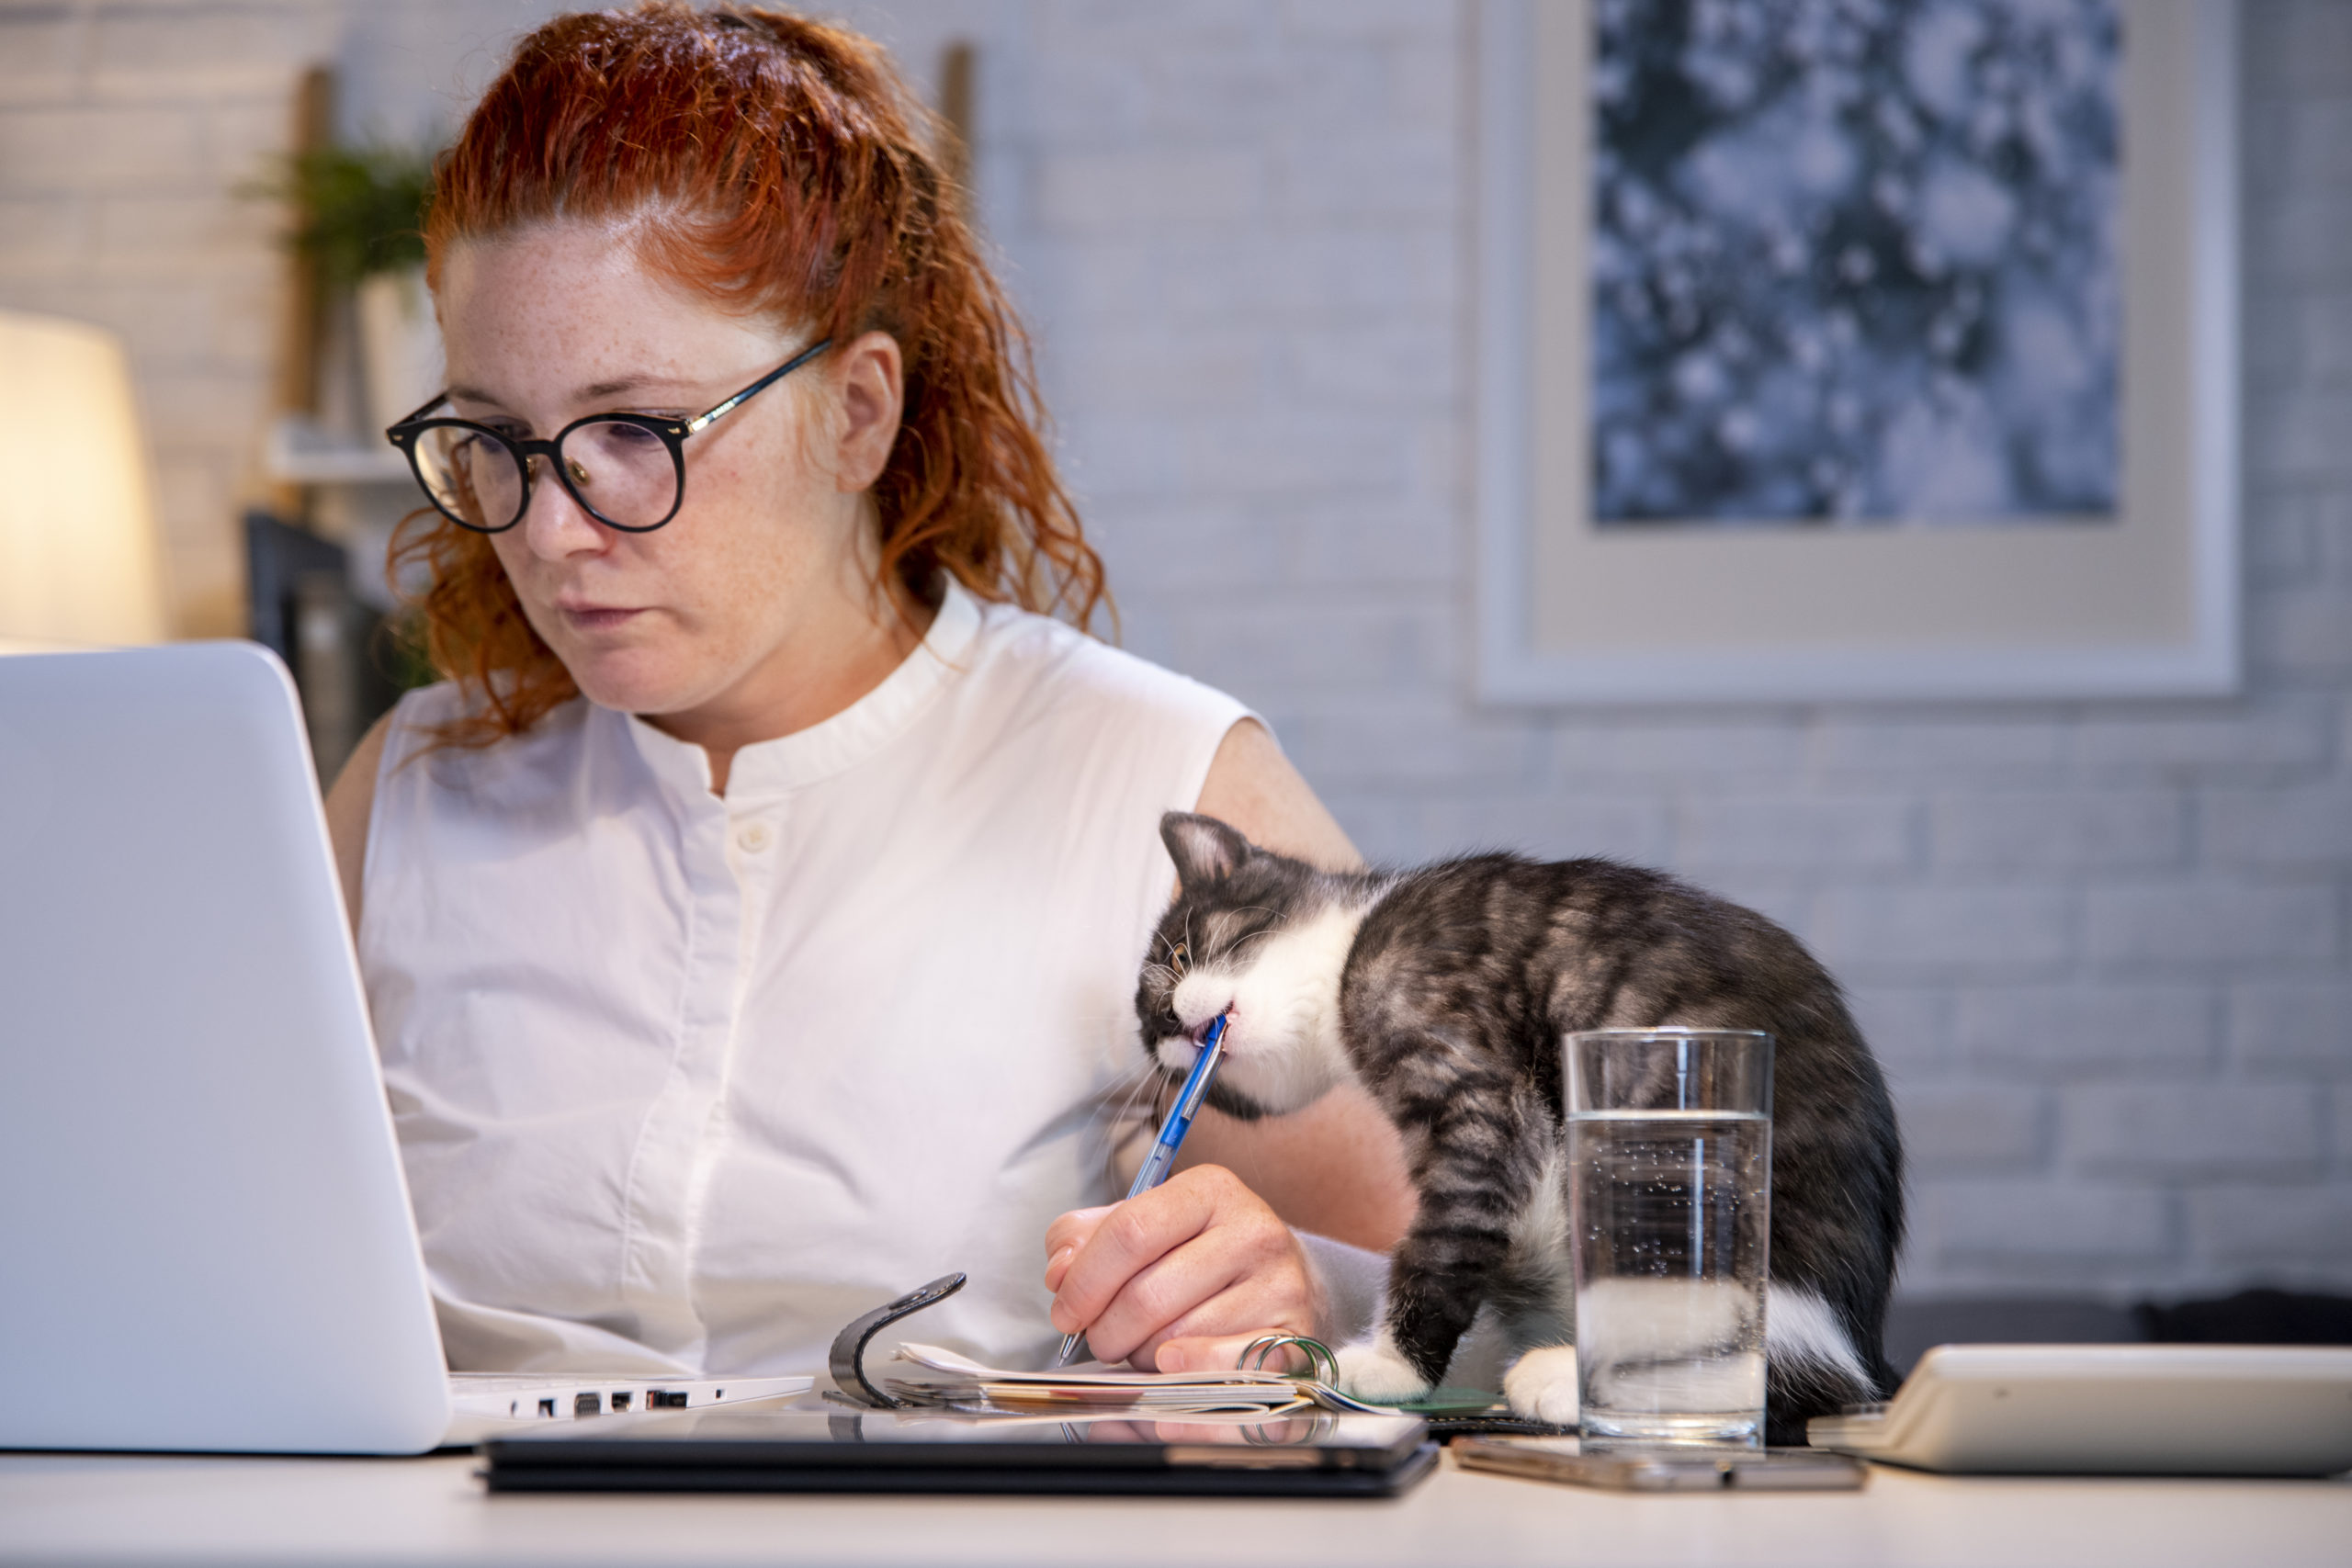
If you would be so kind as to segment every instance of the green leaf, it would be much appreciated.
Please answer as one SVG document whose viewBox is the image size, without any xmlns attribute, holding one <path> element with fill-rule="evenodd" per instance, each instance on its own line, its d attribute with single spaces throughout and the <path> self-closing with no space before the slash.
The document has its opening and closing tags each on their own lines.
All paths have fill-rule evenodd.
<svg viewBox="0 0 2352 1568">
<path fill-rule="evenodd" d="M 432 194 L 432 152 L 424 150 L 385 145 L 345 146 L 333 145 L 279 160 L 275 176 L 246 187 L 245 194 L 281 199 L 294 209 L 298 223 L 287 239 L 297 251 L 315 261 L 327 286 L 345 288 L 373 274 L 397 271 L 421 265 L 424 257 L 422 225 Z"/>
</svg>

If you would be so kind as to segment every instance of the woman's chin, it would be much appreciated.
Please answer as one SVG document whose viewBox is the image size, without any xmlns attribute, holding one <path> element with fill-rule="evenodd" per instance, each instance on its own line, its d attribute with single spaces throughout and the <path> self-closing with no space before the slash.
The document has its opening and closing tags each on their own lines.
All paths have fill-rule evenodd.
<svg viewBox="0 0 2352 1568">
<path fill-rule="evenodd" d="M 582 694 L 594 705 L 616 711 L 650 716 L 676 712 L 695 705 L 700 694 L 691 677 L 667 661 L 649 655 L 644 649 L 587 655 L 564 660 Z"/>
</svg>

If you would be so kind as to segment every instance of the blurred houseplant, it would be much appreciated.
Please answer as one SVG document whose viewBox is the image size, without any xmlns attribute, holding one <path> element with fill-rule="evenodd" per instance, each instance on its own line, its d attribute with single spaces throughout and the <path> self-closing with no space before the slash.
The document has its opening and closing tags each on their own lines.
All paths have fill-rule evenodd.
<svg viewBox="0 0 2352 1568">
<path fill-rule="evenodd" d="M 423 275 L 424 254 L 421 225 L 431 190 L 433 153 L 423 149 L 386 145 L 352 146 L 331 143 L 292 155 L 262 191 L 288 202 L 297 217 L 289 243 L 314 267 L 319 286 L 330 299 L 347 292 L 353 300 L 366 404 L 360 414 L 370 436 L 437 391 L 443 359 Z"/>
<path fill-rule="evenodd" d="M 380 438 L 381 430 L 438 391 L 444 360 L 424 276 L 423 219 L 431 193 L 433 152 L 421 147 L 340 144 L 332 138 L 332 81 L 320 72 L 307 84 L 297 150 L 245 188 L 247 195 L 281 203 L 288 211 L 289 325 L 279 418 L 273 424 L 264 468 L 280 486 L 272 504 L 245 514 L 252 637 L 278 650 L 294 671 L 322 777 L 332 777 L 368 724 L 406 687 L 432 678 L 413 645 L 382 565 L 395 519 L 419 501 L 401 458 Z"/>
</svg>

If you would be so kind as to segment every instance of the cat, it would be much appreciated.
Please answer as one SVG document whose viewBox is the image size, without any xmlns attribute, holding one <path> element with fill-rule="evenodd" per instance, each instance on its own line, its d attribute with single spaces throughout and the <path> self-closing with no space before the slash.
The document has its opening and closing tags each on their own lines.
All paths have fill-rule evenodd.
<svg viewBox="0 0 2352 1568">
<path fill-rule="evenodd" d="M 1899 1134 L 1884 1081 L 1829 975 L 1778 924 L 1664 874 L 1594 858 L 1547 863 L 1508 853 L 1478 854 L 1400 872 L 1330 873 L 1259 848 L 1217 818 L 1171 811 L 1160 826 L 1181 881 L 1141 972 L 1136 1000 L 1144 1047 L 1163 1073 L 1181 1079 L 1210 1020 L 1228 1012 L 1224 1059 L 1207 1101 L 1242 1120 L 1296 1111 L 1344 1079 L 1358 1080 L 1402 1134 L 1420 1207 L 1391 1258 L 1383 1324 L 1337 1354 L 1342 1383 L 1368 1400 L 1408 1400 L 1440 1382 L 1473 1316 L 1490 1304 L 1517 1353 L 1503 1391 L 1518 1415 L 1564 1424 L 1574 1420 L 1573 1303 L 1560 1041 L 1568 1031 L 1609 1027 L 1765 1030 L 1776 1038 L 1766 1337 L 1768 1437 L 1802 1443 L 1804 1418 L 1888 1395 L 1896 1381 L 1882 1352 L 1884 1313 L 1904 1226 Z"/>
</svg>

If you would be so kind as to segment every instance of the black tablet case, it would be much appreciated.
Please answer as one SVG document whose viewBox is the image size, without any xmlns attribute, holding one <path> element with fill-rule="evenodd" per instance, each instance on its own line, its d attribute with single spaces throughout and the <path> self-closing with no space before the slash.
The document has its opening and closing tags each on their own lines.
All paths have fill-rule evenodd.
<svg viewBox="0 0 2352 1568">
<path fill-rule="evenodd" d="M 806 1410 L 734 1415 L 732 1418 L 642 1417 L 574 1434 L 501 1438 L 483 1445 L 488 1489 L 494 1493 L 557 1492 L 808 1493 L 1356 1497 L 1395 1496 L 1423 1478 L 1436 1463 L 1438 1449 L 1416 1425 L 1385 1444 L 1335 1442 L 1317 1438 L 1224 1442 L 1088 1438 L 1083 1425 L 996 1427 L 986 1417 L 972 1418 L 970 1440 L 898 1441 L 866 1426 L 897 1418 Z M 1294 1419 L 1265 1424 L 1286 1434 L 1316 1425 Z"/>
</svg>

